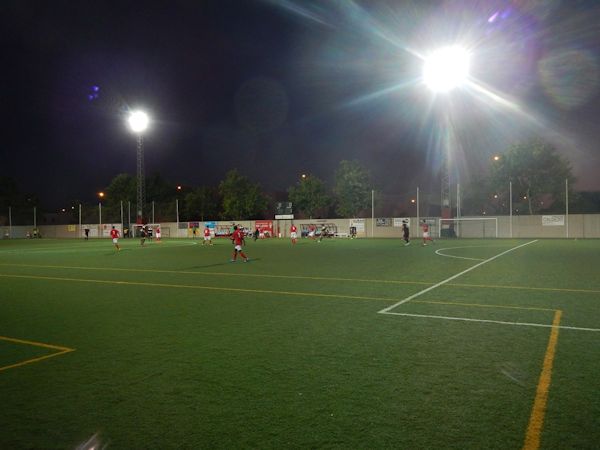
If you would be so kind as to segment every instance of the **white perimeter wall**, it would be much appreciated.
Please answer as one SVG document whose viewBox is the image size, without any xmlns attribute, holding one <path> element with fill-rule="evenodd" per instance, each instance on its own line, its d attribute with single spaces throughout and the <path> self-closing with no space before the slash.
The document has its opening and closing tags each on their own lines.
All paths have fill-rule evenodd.
<svg viewBox="0 0 600 450">
<path fill-rule="evenodd" d="M 542 226 L 542 216 L 512 216 L 512 238 L 567 238 L 567 225 L 551 226 Z M 600 238 L 600 214 L 575 215 L 568 215 L 568 238 Z M 401 238 L 402 234 L 400 227 L 388 226 L 376 226 L 377 218 L 374 224 L 370 218 L 364 218 L 364 231 L 357 234 L 359 238 L 371 237 L 384 238 Z M 84 230 L 79 230 L 78 225 L 46 225 L 38 227 L 43 238 L 82 238 Z M 302 225 L 314 224 L 319 228 L 322 224 L 334 225 L 338 233 L 349 234 L 351 219 L 304 219 L 293 221 L 301 232 Z M 188 234 L 187 229 L 177 229 L 177 223 L 160 223 L 163 230 L 163 236 L 186 238 Z M 477 222 L 467 225 L 462 222 L 461 227 L 461 237 L 481 237 L 481 222 Z M 498 216 L 498 234 L 500 238 L 510 238 L 510 216 Z M 274 230 L 276 237 L 279 232 L 283 238 L 289 237 L 291 220 L 274 220 Z M 11 238 L 25 238 L 27 231 L 31 232 L 34 226 L 13 226 L 11 230 Z M 411 236 L 417 238 L 420 234 L 417 219 L 413 217 L 410 221 Z M 100 228 L 97 224 L 90 226 L 96 233 L 90 233 L 90 238 L 97 238 L 100 234 Z M 239 221 L 238 224 L 254 230 L 254 221 Z M 9 231 L 9 226 L 0 226 L 0 238 L 5 238 Z M 437 236 L 437 218 L 431 218 L 433 235 Z M 217 221 L 217 225 L 230 226 L 232 221 Z M 486 233 L 493 228 L 491 223 L 486 226 Z M 103 223 L 103 228 L 109 225 Z M 391 217 L 389 222 L 394 223 Z"/>
</svg>

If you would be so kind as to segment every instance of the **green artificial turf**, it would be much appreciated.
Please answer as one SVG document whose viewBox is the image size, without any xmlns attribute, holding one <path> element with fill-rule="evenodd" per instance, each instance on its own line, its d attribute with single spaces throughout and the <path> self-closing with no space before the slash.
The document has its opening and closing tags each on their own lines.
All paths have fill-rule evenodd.
<svg viewBox="0 0 600 450">
<path fill-rule="evenodd" d="M 563 312 L 559 327 L 541 436 L 541 448 L 597 448 L 600 434 L 600 240 L 542 240 L 517 248 L 531 240 L 445 240 L 422 248 L 416 239 L 406 248 L 400 240 L 301 240 L 293 247 L 288 240 L 248 241 L 249 263 L 230 263 L 232 243 L 219 239 L 211 248 L 191 240 L 169 240 L 140 247 L 139 241 L 123 239 L 120 253 L 106 240 L 25 240 L 0 242 L 0 448 L 74 448 L 95 436 L 96 443 L 117 449 L 248 448 L 409 448 L 502 449 L 523 447 L 556 310 Z M 377 312 L 461 273 L 465 273 L 381 314 Z M 60 352 L 60 347 L 75 350 L 36 360 Z"/>
</svg>

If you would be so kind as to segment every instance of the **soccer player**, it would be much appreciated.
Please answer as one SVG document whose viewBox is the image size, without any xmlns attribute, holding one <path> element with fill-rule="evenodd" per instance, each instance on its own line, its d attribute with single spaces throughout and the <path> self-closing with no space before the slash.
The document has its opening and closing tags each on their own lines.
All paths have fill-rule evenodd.
<svg viewBox="0 0 600 450">
<path fill-rule="evenodd" d="M 233 231 L 232 240 L 234 244 L 234 249 L 232 257 L 231 262 L 235 262 L 237 258 L 238 252 L 244 260 L 244 262 L 248 262 L 248 258 L 244 252 L 243 253 L 242 247 L 245 243 L 243 232 L 239 229 L 238 229 L 237 225 L 233 227 Z"/>
<path fill-rule="evenodd" d="M 202 245 L 206 245 L 208 242 L 208 245 L 212 245 L 212 238 L 210 230 L 208 226 L 206 226 L 204 230 L 204 239 Z"/>
<path fill-rule="evenodd" d="M 114 227 L 116 226 L 112 226 L 110 233 L 112 240 L 113 243 L 118 251 L 120 251 L 120 247 L 118 243 L 119 233 L 119 231 Z"/>
<path fill-rule="evenodd" d="M 292 223 L 291 227 L 290 228 L 290 233 L 292 244 L 295 245 L 297 241 L 297 227 Z"/>
<path fill-rule="evenodd" d="M 325 238 L 328 234 L 328 230 L 326 226 L 324 224 L 321 228 L 321 230 L 318 241 L 316 241 L 320 243 L 323 239 L 324 236 Z"/>
<path fill-rule="evenodd" d="M 422 222 L 421 226 L 423 237 L 423 244 L 421 245 L 425 246 L 427 245 L 427 241 L 430 241 L 433 245 L 433 240 L 430 236 L 429 229 L 429 225 L 427 224 L 425 219 L 423 219 Z"/>
<path fill-rule="evenodd" d="M 409 229 L 408 220 L 403 220 L 402 225 L 403 237 L 403 241 L 404 239 L 405 243 L 404 245 L 406 246 L 410 245 L 410 241 L 409 236 L 410 234 Z"/>
<path fill-rule="evenodd" d="M 161 231 L 160 226 L 157 226 L 155 231 L 156 235 L 156 238 L 157 242 L 161 242 Z"/>
<path fill-rule="evenodd" d="M 144 225 L 140 228 L 140 232 L 141 240 L 140 242 L 142 247 L 143 245 L 144 247 L 147 234 L 147 230 L 146 225 Z"/>
</svg>

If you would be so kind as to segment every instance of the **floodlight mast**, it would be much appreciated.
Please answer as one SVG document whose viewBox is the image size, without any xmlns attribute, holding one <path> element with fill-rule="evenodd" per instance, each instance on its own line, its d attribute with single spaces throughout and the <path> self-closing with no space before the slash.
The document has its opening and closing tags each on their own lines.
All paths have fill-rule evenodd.
<svg viewBox="0 0 600 450">
<path fill-rule="evenodd" d="M 137 206 L 136 223 L 140 224 L 144 223 L 143 216 L 143 209 L 145 202 L 145 174 L 144 159 L 143 138 L 142 134 L 147 128 L 149 121 L 148 117 L 144 112 L 138 111 L 134 111 L 130 116 L 128 120 L 131 130 L 136 133 L 137 137 Z"/>
<path fill-rule="evenodd" d="M 433 93 L 446 93 L 460 86 L 467 80 L 469 75 L 470 57 L 468 52 L 463 48 L 456 46 L 447 46 L 439 49 L 432 53 L 425 60 L 423 68 L 423 78 L 424 82 Z M 451 218 L 450 179 L 450 148 L 448 147 L 443 149 L 442 153 L 441 172 L 441 218 L 446 219 Z"/>
</svg>

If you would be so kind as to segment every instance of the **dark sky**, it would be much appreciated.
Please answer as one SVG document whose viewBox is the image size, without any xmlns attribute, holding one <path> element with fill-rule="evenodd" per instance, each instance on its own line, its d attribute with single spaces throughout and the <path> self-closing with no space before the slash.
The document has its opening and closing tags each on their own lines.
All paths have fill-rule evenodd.
<svg viewBox="0 0 600 450">
<path fill-rule="evenodd" d="M 129 2 L 111 1 L 4 1 L 0 3 L 2 137 L 0 175 L 15 177 L 21 189 L 38 194 L 45 204 L 56 209 L 75 199 L 90 200 L 119 173 L 135 173 L 135 139 L 124 123 L 129 110 L 143 107 L 152 117 L 151 129 L 145 134 L 146 174 L 158 172 L 176 185 L 214 185 L 234 166 L 269 191 L 285 191 L 303 172 L 318 176 L 330 184 L 341 159 L 359 159 L 372 173 L 376 189 L 391 193 L 436 187 L 440 151 L 452 148 L 453 175 L 466 183 L 487 165 L 491 156 L 515 141 L 538 135 L 553 143 L 572 163 L 580 189 L 600 189 L 600 127 L 597 120 L 600 115 L 600 2 L 571 0 L 527 1 L 355 1 L 229 0 Z M 470 89 L 435 99 L 419 82 L 423 54 L 449 42 L 458 42 L 472 50 L 472 76 L 481 90 Z M 98 85 L 97 98 L 89 99 Z"/>
</svg>

